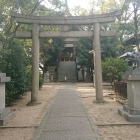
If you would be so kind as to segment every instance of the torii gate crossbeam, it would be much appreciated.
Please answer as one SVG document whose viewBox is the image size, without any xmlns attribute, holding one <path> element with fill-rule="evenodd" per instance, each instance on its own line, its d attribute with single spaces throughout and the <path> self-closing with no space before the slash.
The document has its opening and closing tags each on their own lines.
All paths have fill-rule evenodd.
<svg viewBox="0 0 140 140">
<path fill-rule="evenodd" d="M 52 38 L 60 37 L 63 38 L 93 38 L 94 34 L 94 31 L 72 31 L 66 32 L 54 31 L 50 31 L 46 32 L 48 31 L 42 31 L 44 32 L 39 32 L 39 38 L 47 38 L 45 37 Z M 32 32 L 30 31 L 16 31 L 16 38 L 32 38 Z M 116 35 L 116 31 L 101 31 L 99 32 L 100 36 L 107 37 L 111 36 L 109 37 L 111 37 Z"/>
<path fill-rule="evenodd" d="M 100 36 L 114 36 L 116 32 L 112 31 L 100 31 L 100 23 L 107 23 L 114 22 L 116 18 L 116 17 L 120 17 L 122 13 L 121 11 L 111 13 L 88 16 L 78 16 L 72 17 L 74 16 L 68 17 L 54 17 L 42 16 L 44 17 L 36 16 L 32 16 L 24 15 L 12 12 L 10 14 L 14 19 L 15 17 L 16 22 L 24 24 L 31 24 L 33 25 L 32 32 L 31 34 L 31 31 L 26 31 L 22 32 L 17 30 L 16 37 L 21 38 L 32 38 L 32 86 L 31 97 L 31 101 L 28 105 L 34 105 L 38 103 L 39 80 L 39 38 L 46 37 L 94 37 L 93 41 L 94 57 L 95 78 L 95 82 L 96 82 L 95 86 L 96 96 L 96 102 L 100 102 L 99 103 L 103 102 L 103 98 L 102 79 L 101 56 L 100 40 Z M 88 31 L 82 32 L 84 31 L 66 32 L 39 32 L 39 25 L 94 25 L 94 30 L 92 31 Z"/>
</svg>

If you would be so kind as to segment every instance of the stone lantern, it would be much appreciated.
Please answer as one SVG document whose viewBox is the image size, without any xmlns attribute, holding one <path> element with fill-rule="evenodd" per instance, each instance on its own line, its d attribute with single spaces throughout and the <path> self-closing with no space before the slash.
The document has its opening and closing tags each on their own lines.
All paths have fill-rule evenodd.
<svg viewBox="0 0 140 140">
<path fill-rule="evenodd" d="M 5 82 L 6 82 L 10 81 L 10 77 L 6 77 L 6 74 L 5 73 L 1 73 L 0 71 L 0 126 L 2 126 L 6 124 L 7 122 L 8 124 L 8 120 L 9 121 L 16 115 L 9 109 L 11 108 L 5 108 Z"/>
</svg>

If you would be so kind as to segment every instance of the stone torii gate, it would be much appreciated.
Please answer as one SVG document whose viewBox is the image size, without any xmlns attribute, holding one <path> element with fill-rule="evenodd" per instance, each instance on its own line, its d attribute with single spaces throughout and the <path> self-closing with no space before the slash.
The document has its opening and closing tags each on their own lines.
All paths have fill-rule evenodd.
<svg viewBox="0 0 140 140">
<path fill-rule="evenodd" d="M 117 16 L 118 19 L 121 15 L 121 11 L 116 11 L 118 12 L 115 12 L 104 14 L 85 16 L 79 16 L 59 17 L 38 16 L 34 16 L 24 15 L 13 12 L 10 13 L 11 17 L 15 18 L 15 19 L 17 23 L 28 24 L 32 24 L 32 31 L 17 31 L 16 33 L 16 37 L 19 38 L 32 38 L 32 79 L 31 98 L 31 102 L 27 105 L 33 105 L 38 104 L 38 100 L 39 82 L 39 38 L 49 37 L 53 37 L 74 38 L 81 38 L 88 37 L 93 38 L 94 59 L 95 76 L 95 80 L 96 86 L 95 84 L 96 98 L 96 102 L 103 102 L 103 98 L 102 79 L 101 58 L 100 40 L 100 36 L 107 36 L 105 37 L 111 36 L 115 36 L 116 32 L 114 31 L 100 31 L 100 23 L 110 23 L 115 21 Z M 94 30 L 92 31 L 71 31 L 57 32 L 53 31 L 45 32 L 47 31 L 41 32 L 39 30 L 39 25 L 60 25 L 64 26 L 65 25 L 69 26 L 70 25 L 94 25 Z"/>
</svg>

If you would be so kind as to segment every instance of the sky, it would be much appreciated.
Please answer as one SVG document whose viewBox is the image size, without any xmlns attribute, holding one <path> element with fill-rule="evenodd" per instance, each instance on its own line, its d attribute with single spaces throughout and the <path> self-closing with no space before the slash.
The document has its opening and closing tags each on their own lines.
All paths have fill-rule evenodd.
<svg viewBox="0 0 140 140">
<path fill-rule="evenodd" d="M 75 7 L 76 6 L 80 6 L 82 8 L 89 9 L 90 6 L 89 3 L 90 0 L 67 0 L 68 4 L 68 7 L 71 9 Z M 50 6 L 51 9 L 51 6 L 46 0 L 42 2 L 42 4 L 47 6 L 48 8 Z M 61 0 L 61 1 L 65 3 L 65 0 Z"/>
<path fill-rule="evenodd" d="M 67 0 L 69 8 L 73 8 L 75 6 L 79 6 L 83 8 L 86 8 L 86 10 L 89 6 L 89 0 Z"/>
</svg>

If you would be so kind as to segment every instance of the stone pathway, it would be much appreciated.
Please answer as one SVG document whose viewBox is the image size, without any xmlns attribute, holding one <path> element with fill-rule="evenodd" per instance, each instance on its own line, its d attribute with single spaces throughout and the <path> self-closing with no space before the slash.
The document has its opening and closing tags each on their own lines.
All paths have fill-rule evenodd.
<svg viewBox="0 0 140 140">
<path fill-rule="evenodd" d="M 90 114 L 88 114 L 87 110 L 83 104 L 82 103 L 77 91 L 76 92 L 76 87 L 74 84 L 68 83 L 64 83 L 58 91 L 58 93 L 55 98 L 54 101 L 48 110 L 43 119 L 40 125 L 37 130 L 36 130 L 32 139 L 33 140 L 103 140 L 102 136 L 101 136 L 98 128 L 94 121 L 94 120 Z"/>
</svg>

